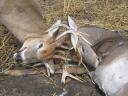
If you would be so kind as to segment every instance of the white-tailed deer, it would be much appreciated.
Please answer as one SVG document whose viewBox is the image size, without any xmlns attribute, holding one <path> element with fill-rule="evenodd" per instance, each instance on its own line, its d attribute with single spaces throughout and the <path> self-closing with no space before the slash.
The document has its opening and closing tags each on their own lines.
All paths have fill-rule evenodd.
<svg viewBox="0 0 128 96">
<path fill-rule="evenodd" d="M 45 32 L 47 27 L 46 27 L 44 22 L 42 20 L 42 15 L 40 10 L 33 0 L 0 0 L 0 22 L 6 26 L 14 35 L 16 37 L 23 43 L 23 45 L 20 50 L 16 53 L 14 54 L 14 58 L 18 63 L 22 63 L 26 64 L 40 62 L 45 62 L 45 60 L 52 58 L 53 54 L 54 56 L 55 44 L 59 45 L 60 40 L 59 42 L 54 42 L 54 35 L 53 37 L 54 32 L 58 30 L 58 27 L 51 31 L 53 32 L 49 31 L 48 29 L 49 33 Z M 59 20 L 52 26 L 54 26 L 61 23 L 61 21 Z M 49 64 L 48 66 L 46 62 L 46 65 L 49 69 Z"/>
<path fill-rule="evenodd" d="M 68 45 L 72 45 L 75 50 L 78 54 L 79 60 L 80 58 L 80 63 L 84 62 L 85 63 L 91 66 L 96 68 L 100 62 L 101 60 L 99 62 L 99 57 L 97 56 L 95 52 L 92 48 L 93 47 L 97 45 L 99 45 L 106 41 L 110 40 L 112 38 L 121 38 L 120 34 L 116 31 L 113 31 L 106 29 L 93 26 L 87 25 L 83 27 L 77 28 L 77 26 L 70 16 L 68 16 L 68 26 L 63 24 L 62 25 L 60 24 L 59 26 L 62 26 L 67 28 L 67 31 L 63 32 L 60 36 L 56 37 L 58 38 L 56 39 L 63 38 L 64 35 L 70 34 L 71 43 Z M 74 78 L 76 78 L 70 75 L 72 74 L 68 74 L 68 71 L 67 73 L 65 69 L 62 76 L 62 82 L 65 82 L 66 75 L 67 76 Z M 71 67 L 71 65 L 65 65 L 67 66 L 65 67 L 64 65 L 64 69 L 67 68 L 68 66 Z M 77 67 L 73 65 L 72 65 L 72 67 Z M 100 58 L 102 57 L 101 55 Z M 69 40 L 69 37 L 68 38 Z"/>
<path fill-rule="evenodd" d="M 4 24 L 14 35 L 19 41 L 23 43 L 23 45 L 20 50 L 16 53 L 14 54 L 14 58 L 17 63 L 21 63 L 25 65 L 32 63 L 35 63 L 40 62 L 44 63 L 47 68 L 48 71 L 50 71 L 50 73 L 54 73 L 53 61 L 51 59 L 53 56 L 55 52 L 55 48 L 60 45 L 63 41 L 62 39 L 56 40 L 56 33 L 54 33 L 58 30 L 60 23 L 61 25 L 61 21 L 59 20 L 50 28 L 45 32 L 47 27 L 46 27 L 44 22 L 42 20 L 42 16 L 41 11 L 39 7 L 35 2 L 34 0 L 0 0 L 0 22 Z M 55 26 L 57 28 L 52 28 Z"/>
<path fill-rule="evenodd" d="M 96 52 L 98 56 L 102 56 L 101 61 L 99 64 L 99 66 L 97 66 L 95 71 L 91 73 L 93 74 L 92 77 L 94 80 L 94 81 L 107 96 L 127 96 L 128 94 L 127 92 L 128 88 L 128 78 L 127 74 L 128 62 L 128 50 L 127 52 L 128 46 L 128 40 L 122 37 L 117 33 L 119 32 L 115 32 L 108 30 L 104 29 L 98 30 L 96 30 L 97 28 L 90 34 L 89 34 L 89 30 L 85 30 L 86 28 L 81 29 L 90 35 L 90 37 L 91 37 L 89 41 L 93 44 L 93 43 L 96 44 L 97 49 Z M 84 52 L 84 57 L 82 58 L 86 57 L 86 55 L 87 51 Z M 97 39 L 99 38 L 99 40 Z M 86 48 L 85 50 L 87 50 Z M 98 43 L 97 41 L 98 40 Z M 84 43 L 83 44 L 84 46 Z"/>
<path fill-rule="evenodd" d="M 93 78 L 95 83 L 98 84 L 99 88 L 107 95 L 105 96 L 128 96 L 128 70 L 127 72 L 128 68 L 128 42 L 127 38 L 123 37 L 121 37 L 119 33 L 115 31 L 111 31 L 106 29 L 99 28 L 91 26 L 87 26 L 89 27 L 83 27 L 78 30 L 81 32 L 86 32 L 89 36 L 87 40 L 92 44 L 92 48 L 94 45 L 98 46 L 97 51 L 96 51 L 98 56 L 99 55 L 103 56 L 103 58 L 101 58 L 101 62 L 96 66 L 96 70 L 93 72 L 92 73 L 91 77 Z M 96 59 L 91 57 L 96 53 L 92 54 L 87 54 L 89 53 L 93 50 L 89 44 L 88 46 L 90 47 L 86 47 L 87 44 L 85 42 L 81 43 L 81 41 L 79 41 L 81 46 L 82 46 L 82 54 L 83 54 L 82 58 L 86 60 L 91 60 L 96 61 L 94 60 Z M 92 66 L 91 63 L 88 63 L 88 64 Z M 93 67 L 95 64 L 94 62 L 94 64 Z M 68 76 L 70 76 L 69 74 Z M 90 59 L 91 58 L 93 59 Z"/>
<path fill-rule="evenodd" d="M 81 31 L 83 30 L 84 31 L 90 36 L 88 40 L 89 41 L 93 44 L 96 44 L 97 49 L 96 52 L 98 56 L 102 56 L 101 61 L 94 72 L 92 72 L 92 79 L 93 77 L 95 84 L 96 82 L 102 91 L 108 96 L 128 96 L 128 75 L 127 77 L 128 71 L 127 72 L 128 66 L 128 41 L 126 38 L 119 36 L 121 35 L 117 32 L 112 31 L 104 29 L 94 28 L 93 26 L 94 31 L 91 32 L 88 28 L 84 27 L 86 28 L 82 28 Z M 87 56 L 87 51 L 84 52 L 84 56 L 83 58 Z M 87 47 L 84 49 L 87 50 Z M 84 44 L 85 43 L 81 44 L 84 45 Z M 91 58 L 91 55 L 90 56 Z"/>
</svg>

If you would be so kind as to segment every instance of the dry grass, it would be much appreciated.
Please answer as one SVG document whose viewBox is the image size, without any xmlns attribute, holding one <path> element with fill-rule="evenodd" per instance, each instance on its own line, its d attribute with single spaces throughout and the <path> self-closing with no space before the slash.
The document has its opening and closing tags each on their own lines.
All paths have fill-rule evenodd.
<svg viewBox="0 0 128 96">
<path fill-rule="evenodd" d="M 77 23 L 78 27 L 79 26 L 86 24 L 91 24 L 102 27 L 113 29 L 124 29 L 128 30 L 128 1 L 126 0 L 45 0 L 41 0 L 41 5 L 44 11 L 43 14 L 44 12 L 43 21 L 44 19 L 46 23 L 49 27 L 55 20 L 60 19 L 65 20 L 66 22 L 67 15 L 69 15 L 73 17 Z M 18 49 L 19 49 L 20 45 L 18 41 L 10 34 L 9 34 L 7 29 L 0 25 L 0 71 L 4 70 L 14 63 L 12 58 L 12 54 Z"/>
<path fill-rule="evenodd" d="M 60 18 L 66 21 L 67 15 L 73 16 L 75 20 L 79 26 L 87 23 L 92 24 L 103 27 L 108 28 L 114 29 L 119 28 L 124 29 L 128 28 L 128 1 L 126 0 L 51 0 L 46 0 L 46 1 L 42 3 L 42 7 L 45 8 L 45 16 L 43 18 L 47 21 L 45 22 L 49 25 L 56 19 Z"/>
<path fill-rule="evenodd" d="M 14 51 L 15 51 L 19 48 L 19 44 L 15 38 L 15 37 L 12 36 L 12 34 L 10 34 L 6 28 L 4 26 L 0 25 L 0 71 L 2 71 L 9 68 L 10 66 L 14 64 L 13 58 L 12 58 Z"/>
</svg>

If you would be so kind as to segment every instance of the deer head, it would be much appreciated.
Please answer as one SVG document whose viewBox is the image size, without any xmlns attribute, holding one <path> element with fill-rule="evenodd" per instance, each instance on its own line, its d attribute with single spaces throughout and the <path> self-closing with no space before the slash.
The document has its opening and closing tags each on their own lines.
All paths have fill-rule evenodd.
<svg viewBox="0 0 128 96">
<path fill-rule="evenodd" d="M 46 34 L 44 34 L 38 37 L 30 38 L 26 39 L 21 48 L 18 52 L 14 54 L 14 58 L 17 63 L 22 63 L 27 64 L 39 62 L 41 61 L 41 62 L 48 59 L 52 58 L 53 54 L 54 55 L 55 48 L 56 46 L 54 45 L 60 45 L 55 43 L 59 43 L 59 40 L 55 42 L 55 38 L 57 33 L 57 29 L 58 31 L 59 27 L 57 27 L 51 30 L 52 27 L 57 26 L 60 24 L 61 24 L 61 20 L 59 20 L 53 24 L 46 32 Z"/>
</svg>

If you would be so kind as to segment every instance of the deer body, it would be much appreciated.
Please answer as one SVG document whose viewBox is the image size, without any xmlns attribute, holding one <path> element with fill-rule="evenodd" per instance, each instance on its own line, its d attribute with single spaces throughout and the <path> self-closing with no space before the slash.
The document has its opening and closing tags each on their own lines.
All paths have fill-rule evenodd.
<svg viewBox="0 0 128 96">
<path fill-rule="evenodd" d="M 120 36 L 117 32 L 104 29 L 94 27 L 92 28 L 84 27 L 80 29 L 80 31 L 88 33 L 90 37 L 86 37 L 92 44 L 93 47 L 95 44 L 96 48 L 98 46 L 96 53 L 99 57 L 102 54 L 107 53 L 102 59 L 102 60 L 96 68 L 97 69 L 93 72 L 91 73 L 93 74 L 92 77 L 101 90 L 107 95 L 105 96 L 127 96 L 128 94 L 128 75 L 127 77 L 128 71 L 127 72 L 128 66 L 128 41 L 127 39 Z M 94 53 L 87 56 L 86 57 L 87 52 L 85 51 L 83 58 L 87 59 L 85 60 L 90 60 L 90 57 L 93 62 L 96 59 L 91 57 L 95 56 L 94 55 Z M 85 50 L 87 50 L 90 52 L 93 50 L 90 45 L 90 48 L 85 47 Z M 83 42 L 82 45 L 86 45 L 87 44 Z"/>
<path fill-rule="evenodd" d="M 117 32 L 102 28 L 100 28 L 93 26 L 87 25 L 84 27 L 80 27 L 78 30 L 78 32 L 86 33 L 90 36 L 84 36 L 84 38 L 85 38 L 93 45 L 91 46 L 85 42 L 81 39 L 79 41 L 82 47 L 83 53 L 82 51 L 83 55 L 83 61 L 84 61 L 89 65 L 94 66 L 92 67 L 97 67 L 99 63 L 99 59 L 95 52 L 92 48 L 97 45 L 101 43 L 102 44 L 107 40 L 114 38 L 118 38 L 119 37 L 120 39 L 120 36 Z"/>
<path fill-rule="evenodd" d="M 128 66 L 128 41 L 126 40 L 120 40 L 114 44 L 108 51 L 109 51 L 109 54 L 105 57 L 103 58 L 101 63 L 100 64 L 96 69 L 94 72 L 92 77 L 93 77 L 95 82 L 99 85 L 100 89 L 101 89 L 107 94 L 105 95 L 112 96 L 128 96 L 126 95 L 125 95 L 123 91 L 126 90 L 128 90 L 127 86 L 128 80 L 128 75 L 127 77 L 128 71 L 127 72 Z M 121 45 L 119 44 L 122 43 Z"/>
<path fill-rule="evenodd" d="M 107 53 L 102 59 L 102 60 L 97 67 L 96 65 L 96 69 L 93 73 L 92 71 L 92 77 L 94 80 L 97 85 L 98 83 L 99 88 L 107 95 L 105 96 L 127 96 L 128 94 L 128 75 L 127 77 L 128 71 L 127 72 L 128 66 L 128 41 L 127 39 L 120 36 L 117 32 L 104 29 L 102 29 L 94 27 L 93 28 L 83 27 L 80 31 L 88 33 L 90 37 L 86 37 L 92 44 L 92 46 L 98 46 L 96 53 L 98 57 L 102 54 Z M 83 57 L 84 58 L 87 60 L 95 61 L 95 58 L 91 58 L 93 57 L 95 53 L 91 54 L 86 56 L 87 53 L 86 50 Z M 84 49 L 89 51 L 88 53 L 92 51 L 93 50 L 90 45 L 90 48 L 84 47 L 86 48 Z M 86 46 L 86 43 L 82 43 L 82 45 Z"/>
</svg>

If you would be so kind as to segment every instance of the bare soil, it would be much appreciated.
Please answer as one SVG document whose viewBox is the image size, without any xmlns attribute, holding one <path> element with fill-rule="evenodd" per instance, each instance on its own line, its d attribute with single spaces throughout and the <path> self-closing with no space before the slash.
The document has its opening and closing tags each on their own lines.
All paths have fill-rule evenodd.
<svg viewBox="0 0 128 96">
<path fill-rule="evenodd" d="M 67 83 L 65 85 L 60 82 L 61 80 L 59 75 L 57 75 L 50 77 L 50 79 L 44 76 L 40 75 L 28 75 L 24 76 L 20 76 L 18 77 L 10 76 L 5 76 L 1 78 L 0 83 L 0 96 L 104 96 L 97 92 L 95 87 L 90 81 L 84 82 L 86 83 L 81 83 L 77 81 L 71 80 Z M 50 80 L 52 79 L 53 81 Z M 61 95 L 64 94 L 66 95 Z"/>
</svg>

